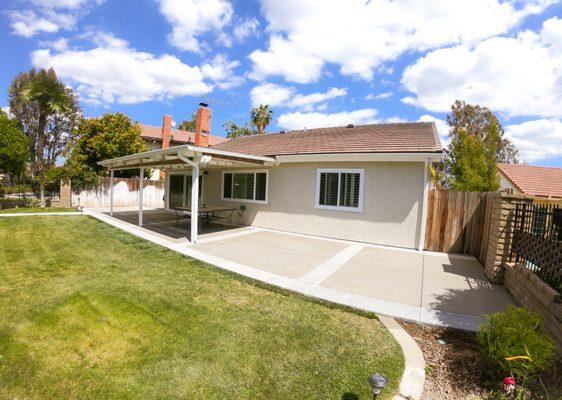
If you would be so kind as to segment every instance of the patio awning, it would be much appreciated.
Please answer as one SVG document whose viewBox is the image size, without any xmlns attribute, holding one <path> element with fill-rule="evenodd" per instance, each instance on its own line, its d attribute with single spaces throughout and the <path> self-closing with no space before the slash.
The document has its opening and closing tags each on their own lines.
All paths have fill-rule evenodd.
<svg viewBox="0 0 562 400">
<path fill-rule="evenodd" d="M 203 147 L 188 144 L 168 148 L 139 153 L 98 162 L 98 164 L 110 170 L 110 216 L 113 216 L 114 170 L 140 169 L 139 180 L 139 226 L 143 226 L 143 180 L 145 168 L 172 169 L 191 169 L 192 173 L 190 215 L 191 213 L 191 243 L 196 244 L 198 235 L 199 203 L 199 174 L 201 169 L 228 167 L 269 166 L 277 164 L 276 158 L 245 154 L 236 152 Z"/>
<path fill-rule="evenodd" d="M 206 168 L 235 167 L 244 167 L 260 165 L 272 166 L 278 163 L 274 157 L 259 156 L 198 146 L 188 144 L 186 145 L 176 146 L 165 149 L 154 150 L 106 160 L 98 162 L 98 164 L 112 170 L 136 169 L 143 168 L 176 169 L 184 169 L 189 166 L 186 160 L 196 160 Z"/>
</svg>

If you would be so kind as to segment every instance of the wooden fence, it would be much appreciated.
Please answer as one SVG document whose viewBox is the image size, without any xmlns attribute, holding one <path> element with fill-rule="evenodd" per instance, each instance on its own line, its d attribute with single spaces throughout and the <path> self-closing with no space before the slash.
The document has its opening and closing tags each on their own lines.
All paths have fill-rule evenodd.
<svg viewBox="0 0 562 400">
<path fill-rule="evenodd" d="M 490 225 L 493 193 L 465 192 L 434 190 L 430 190 L 428 200 L 427 223 L 425 245 L 426 250 L 451 253 L 469 254 L 475 256 L 483 265 L 485 261 Z"/>
<path fill-rule="evenodd" d="M 88 186 L 80 189 L 72 194 L 72 202 L 73 206 L 93 207 L 109 207 L 109 177 L 100 178 L 98 186 Z M 138 206 L 139 190 L 139 185 L 138 178 L 114 178 L 114 207 L 125 207 Z M 164 203 L 163 199 L 164 195 L 164 182 L 152 180 L 144 180 L 143 185 L 143 205 L 147 207 L 163 207 Z"/>
</svg>

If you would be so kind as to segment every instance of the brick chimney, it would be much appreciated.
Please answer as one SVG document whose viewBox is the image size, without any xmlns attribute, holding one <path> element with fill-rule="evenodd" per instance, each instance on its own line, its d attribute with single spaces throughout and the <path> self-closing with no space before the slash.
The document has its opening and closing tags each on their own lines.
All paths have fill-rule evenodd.
<svg viewBox="0 0 562 400">
<path fill-rule="evenodd" d="M 172 129 L 171 125 L 172 121 L 172 116 L 170 115 L 165 115 L 163 119 L 162 130 L 162 149 L 165 149 L 170 147 L 170 143 L 172 135 Z"/>
<path fill-rule="evenodd" d="M 172 135 L 172 129 L 171 125 L 172 121 L 172 116 L 170 115 L 165 115 L 163 119 L 162 128 L 162 144 L 161 148 L 164 149 L 169 148 Z M 162 171 L 160 171 L 160 177 L 161 179 L 165 179 L 165 173 Z"/>
<path fill-rule="evenodd" d="M 211 111 L 206 103 L 199 103 L 200 107 L 198 110 L 197 114 L 195 130 L 195 146 L 208 147 L 209 145 L 209 139 L 211 120 Z"/>
</svg>

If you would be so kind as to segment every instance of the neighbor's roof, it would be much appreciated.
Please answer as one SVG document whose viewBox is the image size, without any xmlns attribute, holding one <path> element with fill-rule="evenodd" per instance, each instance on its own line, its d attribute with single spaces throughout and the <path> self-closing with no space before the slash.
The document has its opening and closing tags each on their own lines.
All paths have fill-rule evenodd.
<svg viewBox="0 0 562 400">
<path fill-rule="evenodd" d="M 267 156 L 286 155 L 338 153 L 420 153 L 441 152 L 442 150 L 434 122 L 415 122 L 413 123 L 396 123 L 361 125 L 350 127 L 338 127 L 291 131 L 287 133 L 281 133 L 249 136 L 233 139 L 214 146 L 214 148 L 250 154 Z"/>
<path fill-rule="evenodd" d="M 141 137 L 142 137 L 148 140 L 155 140 L 162 141 L 162 127 L 147 125 L 143 124 L 139 124 L 141 127 Z M 183 144 L 194 143 L 194 139 L 195 133 L 183 130 L 172 129 L 172 137 L 170 141 Z M 227 138 L 222 137 L 211 134 L 209 136 L 209 145 L 213 146 L 228 140 Z"/>
<path fill-rule="evenodd" d="M 562 197 L 562 168 L 551 167 L 533 166 L 521 164 L 505 164 L 501 163 L 497 165 L 506 178 L 510 181 L 522 192 L 525 194 L 544 197 Z"/>
</svg>

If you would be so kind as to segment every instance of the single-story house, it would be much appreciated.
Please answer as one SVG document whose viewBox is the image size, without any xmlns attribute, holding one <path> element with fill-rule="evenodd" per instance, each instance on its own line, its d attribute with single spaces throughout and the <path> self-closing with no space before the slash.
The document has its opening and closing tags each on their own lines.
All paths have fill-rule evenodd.
<svg viewBox="0 0 562 400">
<path fill-rule="evenodd" d="M 552 167 L 534 166 L 522 164 L 512 164 L 498 163 L 500 185 L 500 189 L 504 191 L 508 191 L 514 194 L 522 194 L 547 198 L 562 198 L 562 168 Z"/>
<path fill-rule="evenodd" d="M 158 168 L 165 172 L 166 186 L 165 207 L 170 210 L 182 206 L 190 207 L 191 215 L 199 215 L 201 209 L 209 205 L 237 207 L 233 222 L 298 233 L 408 248 L 423 249 L 427 204 L 429 162 L 440 161 L 442 150 L 434 122 L 426 122 L 377 124 L 300 130 L 238 138 L 210 146 L 209 133 L 211 110 L 203 105 L 198 112 L 194 143 L 141 153 L 99 162 L 109 169 Z M 191 242 L 196 243 L 198 229 L 197 218 L 191 218 Z M 142 226 L 142 206 L 138 216 Z"/>
</svg>

